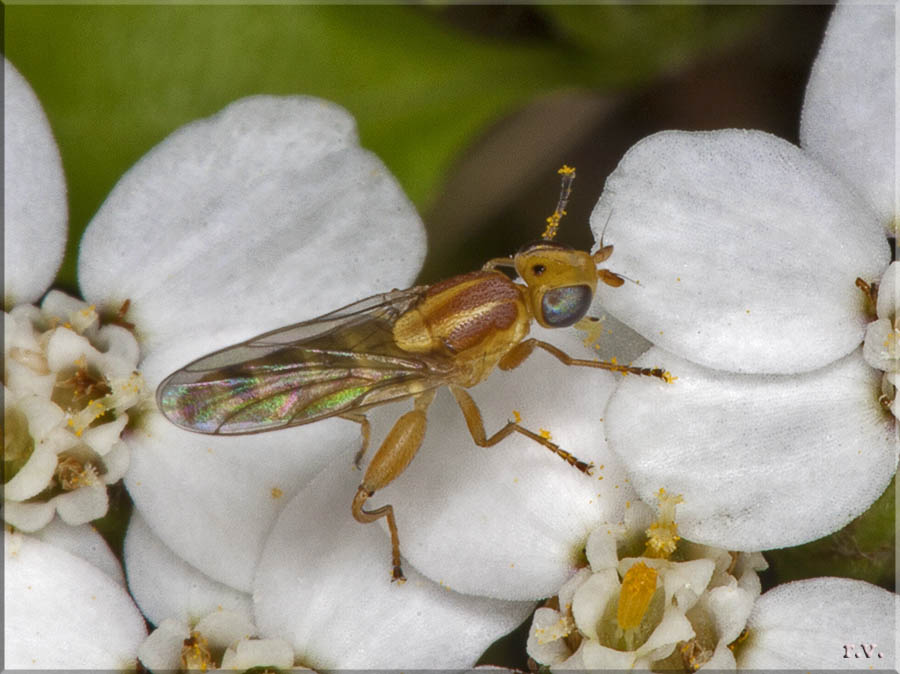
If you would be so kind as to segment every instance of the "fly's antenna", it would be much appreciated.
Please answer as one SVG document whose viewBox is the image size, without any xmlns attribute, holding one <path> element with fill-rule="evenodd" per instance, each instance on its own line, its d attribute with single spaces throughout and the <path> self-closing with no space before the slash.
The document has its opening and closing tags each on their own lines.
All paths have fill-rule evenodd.
<svg viewBox="0 0 900 674">
<path fill-rule="evenodd" d="M 604 239 L 605 233 L 611 219 L 612 214 L 612 210 L 610 210 L 601 232 L 598 250 L 591 257 L 597 265 L 608 259 L 613 253 L 613 245 L 604 245 Z M 598 268 L 597 273 L 598 279 L 611 286 L 618 287 L 622 285 L 624 281 L 628 281 L 636 285 L 640 285 L 639 281 L 636 281 L 624 275 L 617 272 L 612 272 L 606 269 Z"/>
<path fill-rule="evenodd" d="M 599 243 L 600 249 L 604 248 L 604 237 L 612 215 L 612 209 L 610 209 L 603 227 Z"/>
<path fill-rule="evenodd" d="M 547 226 L 542 236 L 543 241 L 552 241 L 556 236 L 561 219 L 566 213 L 565 208 L 572 191 L 572 187 L 575 177 L 575 168 L 564 165 L 557 172 L 562 176 L 561 183 L 561 189 L 558 203 L 555 210 L 552 215 L 547 218 Z"/>
</svg>

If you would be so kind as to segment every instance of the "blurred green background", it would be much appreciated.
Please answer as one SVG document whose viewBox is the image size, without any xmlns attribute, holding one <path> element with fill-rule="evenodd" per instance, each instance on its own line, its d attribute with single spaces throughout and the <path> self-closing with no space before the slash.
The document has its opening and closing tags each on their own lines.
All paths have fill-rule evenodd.
<svg viewBox="0 0 900 674">
<path fill-rule="evenodd" d="M 5 54 L 33 86 L 46 111 L 60 148 L 68 185 L 71 236 L 58 287 L 77 293 L 75 264 L 78 238 L 116 181 L 136 160 L 180 125 L 216 112 L 235 99 L 254 94 L 302 94 L 323 97 L 343 105 L 356 117 L 363 145 L 381 156 L 423 214 L 429 237 L 429 254 L 419 280 L 425 282 L 478 267 L 485 258 L 508 254 L 538 236 L 559 192 L 555 169 L 565 162 L 578 168 L 578 181 L 559 240 L 586 248 L 593 244 L 586 221 L 608 175 L 630 144 L 661 129 L 760 128 L 796 142 L 805 83 L 831 9 L 827 6 L 609 5 L 516 5 L 80 6 L 6 5 L 4 26 Z M 765 579 L 767 587 L 787 579 L 819 575 L 854 575 L 893 588 L 893 486 L 867 520 L 810 547 L 766 555 L 774 566 Z M 524 667 L 521 629 L 508 647 L 491 650 L 486 661 Z M 115 545 L 124 527 L 114 524 L 103 529 Z M 118 493 L 119 513 L 127 513 L 127 495 Z"/>
<path fill-rule="evenodd" d="M 381 156 L 423 213 L 440 263 L 430 256 L 423 281 L 464 269 L 488 256 L 508 253 L 536 236 L 558 190 L 555 168 L 565 161 L 580 169 L 572 214 L 589 213 L 607 175 L 627 147 L 642 136 L 664 128 L 756 127 L 790 137 L 795 136 L 803 84 L 827 16 L 827 9 L 802 7 L 672 6 L 12 6 L 5 7 L 5 48 L 7 56 L 32 85 L 46 110 L 61 150 L 69 188 L 71 236 L 60 283 L 74 290 L 76 245 L 81 232 L 121 174 L 143 154 L 180 125 L 214 113 L 237 98 L 254 94 L 304 94 L 323 97 L 343 105 L 357 118 L 363 144 Z M 589 243 L 587 228 L 573 217 L 565 229 Z"/>
</svg>

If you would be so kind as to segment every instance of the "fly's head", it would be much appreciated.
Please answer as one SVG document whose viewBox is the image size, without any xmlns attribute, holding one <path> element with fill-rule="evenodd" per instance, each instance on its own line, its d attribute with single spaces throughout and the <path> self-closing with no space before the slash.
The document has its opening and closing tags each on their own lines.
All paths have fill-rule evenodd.
<svg viewBox="0 0 900 674">
<path fill-rule="evenodd" d="M 548 241 L 543 241 L 525 247 L 517 253 L 514 259 L 514 266 L 519 276 L 526 284 L 528 301 L 534 317 L 542 327 L 550 328 L 569 327 L 584 317 L 591 305 L 599 280 L 613 287 L 621 286 L 624 280 L 615 273 L 597 266 L 612 254 L 612 245 L 603 246 L 593 254 Z"/>
<path fill-rule="evenodd" d="M 599 280 L 613 287 L 621 286 L 625 280 L 615 273 L 597 266 L 610 257 L 613 251 L 613 245 L 604 245 L 601 237 L 600 248 L 592 254 L 553 242 L 571 193 L 576 169 L 564 165 L 558 172 L 562 176 L 560 196 L 555 210 L 547 219 L 547 226 L 540 242 L 524 247 L 514 257 L 513 264 L 519 276 L 527 286 L 526 294 L 532 314 L 542 327 L 550 328 L 569 327 L 584 317 L 590 307 Z"/>
</svg>

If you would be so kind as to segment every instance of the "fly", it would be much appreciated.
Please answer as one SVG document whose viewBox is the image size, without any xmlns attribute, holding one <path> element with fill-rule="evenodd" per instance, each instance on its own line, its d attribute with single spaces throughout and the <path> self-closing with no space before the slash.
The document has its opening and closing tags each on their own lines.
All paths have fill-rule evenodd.
<svg viewBox="0 0 900 674">
<path fill-rule="evenodd" d="M 601 361 L 575 359 L 551 344 L 527 336 L 532 320 L 546 328 L 567 328 L 583 318 L 590 306 L 599 280 L 616 288 L 624 283 L 623 277 L 597 266 L 612 255 L 613 245 L 602 245 L 593 255 L 552 242 L 570 194 L 576 172 L 564 165 L 560 199 L 541 241 L 524 247 L 514 257 L 490 259 L 480 270 L 456 276 L 439 283 L 372 296 L 317 318 L 272 331 L 198 359 L 164 379 L 156 393 L 158 406 L 171 422 L 184 429 L 205 434 L 236 435 L 277 430 L 336 416 L 361 424 L 362 443 L 355 460 L 358 466 L 369 444 L 370 428 L 365 411 L 383 403 L 412 397 L 414 409 L 399 417 L 369 464 L 352 503 L 352 516 L 364 524 L 386 518 L 391 537 L 393 580 L 403 581 L 397 525 L 391 504 L 368 511 L 366 501 L 400 475 L 418 451 L 425 435 L 427 411 L 439 387 L 447 386 L 458 403 L 475 444 L 491 448 L 512 433 L 522 434 L 545 447 L 579 470 L 590 475 L 592 467 L 540 434 L 530 431 L 513 420 L 488 437 L 478 407 L 466 390 L 486 379 L 495 368 L 511 371 L 539 347 L 565 364 L 670 379 L 669 373 L 659 368 L 641 368 Z M 510 279 L 500 268 L 514 269 L 520 282 Z"/>
</svg>

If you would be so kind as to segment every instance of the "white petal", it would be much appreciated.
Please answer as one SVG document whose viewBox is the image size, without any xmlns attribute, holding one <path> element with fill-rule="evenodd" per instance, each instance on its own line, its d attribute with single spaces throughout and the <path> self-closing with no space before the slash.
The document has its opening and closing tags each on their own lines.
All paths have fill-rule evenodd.
<svg viewBox="0 0 900 674">
<path fill-rule="evenodd" d="M 95 484 L 84 486 L 69 492 L 58 495 L 51 500 L 55 507 L 61 519 L 69 525 L 81 525 L 104 516 L 108 509 L 108 497 L 106 486 L 101 480 Z"/>
<path fill-rule="evenodd" d="M 253 667 L 279 668 L 288 670 L 292 669 L 294 662 L 294 653 L 288 644 L 280 640 L 269 639 L 265 640 L 245 640 L 240 642 L 233 648 L 227 649 L 222 660 L 221 669 L 226 670 L 230 669 L 244 671 Z"/>
<path fill-rule="evenodd" d="M 571 613 L 571 607 L 574 600 L 574 595 L 577 591 L 593 574 L 592 569 L 588 567 L 582 567 L 569 579 L 562 585 L 557 595 L 561 609 L 567 613 Z"/>
<path fill-rule="evenodd" d="M 677 510 L 678 533 L 688 539 L 733 550 L 760 550 L 800 544 L 836 531 L 866 509 L 885 489 L 897 467 L 894 423 L 877 402 L 881 377 L 864 362 L 859 350 L 830 366 L 804 375 L 731 375 L 701 368 L 654 348 L 640 360 L 664 362 L 677 379 L 671 384 L 627 377 L 613 396 L 605 414 L 609 444 L 622 458 L 641 497 L 648 502 L 661 487 L 685 498 Z"/>
<path fill-rule="evenodd" d="M 526 645 L 528 655 L 539 663 L 546 665 L 558 665 L 573 654 L 564 638 L 569 632 L 571 623 L 559 612 L 549 608 L 538 608 L 534 614 Z"/>
<path fill-rule="evenodd" d="M 872 322 L 867 327 L 863 349 L 863 354 L 866 361 L 871 367 L 880 370 L 895 373 L 900 372 L 900 330 L 894 329 L 892 321 L 886 318 L 882 318 Z"/>
<path fill-rule="evenodd" d="M 235 437 L 206 436 L 183 431 L 166 421 L 161 414 L 153 413 L 144 416 L 141 428 L 128 436 L 133 458 L 124 482 L 137 508 L 155 533 L 180 557 L 211 578 L 241 591 L 248 592 L 264 539 L 284 504 L 330 461 L 341 463 L 349 472 L 353 454 L 358 447 L 360 432 L 357 425 L 340 419 L 331 419 L 283 431 Z"/>
<path fill-rule="evenodd" d="M 146 352 L 175 339 L 194 344 L 194 357 L 291 322 L 313 317 L 363 296 L 410 283 L 424 256 L 424 231 L 416 212 L 391 175 L 375 156 L 358 147 L 353 120 L 342 108 L 314 98 L 260 96 L 236 101 L 215 116 L 182 127 L 150 152 L 121 179 L 95 217 L 81 242 L 78 279 L 85 298 L 116 310 L 124 299 L 132 300 L 127 318 L 138 325 Z"/>
<path fill-rule="evenodd" d="M 705 610 L 714 618 L 715 632 L 719 641 L 728 644 L 736 640 L 740 635 L 753 608 L 756 597 L 749 592 L 736 586 L 721 586 L 712 589 L 702 597 Z"/>
<path fill-rule="evenodd" d="M 760 597 L 748 624 L 750 635 L 746 644 L 736 652 L 739 668 L 776 670 L 799 669 L 863 669 L 892 670 L 897 668 L 896 621 L 900 605 L 897 595 L 862 581 L 839 578 L 816 578 L 779 585 Z"/>
<path fill-rule="evenodd" d="M 187 624 L 197 617 L 219 610 L 225 610 L 251 617 L 251 601 L 248 595 L 214 581 L 180 559 L 156 537 L 140 514 L 136 510 L 130 520 L 124 543 L 124 561 L 127 572 L 129 589 L 144 614 L 153 624 L 160 625 L 165 618 L 174 618 Z"/>
<path fill-rule="evenodd" d="M 670 655 L 678 642 L 690 640 L 695 634 L 692 626 L 682 611 L 673 606 L 668 606 L 660 623 L 651 634 L 647 641 L 637 649 L 637 653 L 651 660 L 663 659 Z"/>
<path fill-rule="evenodd" d="M 609 670 L 618 671 L 632 669 L 635 658 L 634 651 L 621 651 L 604 646 L 595 641 L 584 641 L 578 653 L 584 664 L 584 668 L 590 670 Z M 567 663 L 563 663 L 559 671 L 567 671 Z"/>
<path fill-rule="evenodd" d="M 409 563 L 405 564 L 406 584 L 391 583 L 390 542 L 379 526 L 359 524 L 351 517 L 350 504 L 359 476 L 346 465 L 334 465 L 322 473 L 282 511 L 263 552 L 254 587 L 254 604 L 261 635 L 287 638 L 304 665 L 316 668 L 434 667 L 451 668 L 472 666 L 487 646 L 522 622 L 534 605 L 529 602 L 508 602 L 460 595 L 423 578 Z"/>
<path fill-rule="evenodd" d="M 611 568 L 594 574 L 577 589 L 572 601 L 572 614 L 580 631 L 590 639 L 597 640 L 598 636 L 597 629 L 611 601 L 615 600 L 619 592 L 621 584 L 617 572 Z"/>
<path fill-rule="evenodd" d="M 119 481 L 123 478 L 129 466 L 131 453 L 128 445 L 121 441 L 114 444 L 110 450 L 103 458 L 103 463 L 106 470 L 102 477 L 105 484 L 109 485 Z"/>
<path fill-rule="evenodd" d="M 125 590 L 107 575 L 84 560 L 62 549 L 27 536 L 13 535 L 5 532 L 5 665 L 12 668 L 124 670 L 133 666 L 138 647 L 146 635 L 145 623 Z"/>
<path fill-rule="evenodd" d="M 58 458 L 52 447 L 42 444 L 37 444 L 28 460 L 16 474 L 4 486 L 4 498 L 10 501 L 22 501 L 37 495 L 47 487 L 55 472 L 58 462 Z"/>
<path fill-rule="evenodd" d="M 811 73 L 802 114 L 800 132 L 801 146 L 852 184 L 875 208 L 884 226 L 892 225 L 897 215 L 895 166 L 896 100 L 895 5 L 846 2 L 835 6 L 822 46 Z"/>
<path fill-rule="evenodd" d="M 45 526 L 54 518 L 55 510 L 53 502 L 37 503 L 6 501 L 4 505 L 4 518 L 5 522 L 24 532 L 34 532 Z"/>
<path fill-rule="evenodd" d="M 161 671 L 177 671 L 181 663 L 181 651 L 184 640 L 190 637 L 190 631 L 186 622 L 173 619 L 164 619 L 140 646 L 138 650 L 138 656 L 142 664 L 152 672 Z"/>
<path fill-rule="evenodd" d="M 119 438 L 127 423 L 128 419 L 128 415 L 121 415 L 115 419 L 87 429 L 82 433 L 81 438 L 82 442 L 99 455 L 104 457 L 112 450 L 113 446 L 121 442 Z"/>
<path fill-rule="evenodd" d="M 35 94 L 21 74 L 4 57 L 4 301 L 6 306 L 37 301 L 53 280 L 63 257 L 67 232 L 66 190 L 61 160 L 49 123 Z"/>
<path fill-rule="evenodd" d="M 493 447 L 481 448 L 474 443 L 456 401 L 447 391 L 440 391 L 429 412 L 426 440 L 412 464 L 391 486 L 375 494 L 372 504 L 392 503 L 397 517 L 403 554 L 426 576 L 460 592 L 505 599 L 536 599 L 553 595 L 580 564 L 588 534 L 599 526 L 610 527 L 622 520 L 626 502 L 635 498 L 620 463 L 605 445 L 602 420 L 603 410 L 616 378 L 609 373 L 581 367 L 567 367 L 540 349 L 514 372 L 498 372 L 470 391 L 482 413 L 487 434 L 495 433 L 519 411 L 523 426 L 533 431 L 550 430 L 551 440 L 583 461 L 595 463 L 593 476 L 585 475 L 533 440 L 515 433 Z M 399 417 L 399 410 L 379 408 L 369 413 L 374 427 L 383 433 Z M 555 339 L 567 351 L 573 352 L 572 344 Z M 567 336 L 580 346 L 580 338 L 573 332 Z M 373 448 L 380 446 L 373 433 Z"/>
<path fill-rule="evenodd" d="M 125 584 L 125 579 L 120 563 L 110 549 L 103 537 L 91 525 L 70 526 L 58 520 L 54 520 L 32 536 L 38 539 L 65 550 L 85 560 L 104 572 L 113 580 L 124 588 Z"/>
<path fill-rule="evenodd" d="M 256 636 L 257 632 L 255 627 L 247 614 L 223 610 L 218 610 L 203 617 L 195 626 L 195 630 L 201 633 L 208 641 L 211 648 L 221 650 L 236 643 L 242 639 L 246 639 Z"/>
<path fill-rule="evenodd" d="M 618 565 L 617 540 L 614 531 L 599 527 L 590 534 L 585 546 L 585 554 L 593 571 L 597 571 L 608 568 L 616 568 Z"/>
<path fill-rule="evenodd" d="M 639 282 L 598 290 L 598 296 L 611 312 L 656 344 L 702 365 L 743 372 L 793 372 L 814 369 L 848 353 L 861 342 L 866 320 L 855 278 L 878 279 L 889 262 L 889 247 L 875 215 L 851 189 L 792 144 L 761 132 L 729 130 L 708 133 L 662 132 L 632 146 L 606 184 L 606 188 L 590 219 L 597 237 L 609 217 L 606 242 L 616 245 L 609 267 Z"/>
</svg>

